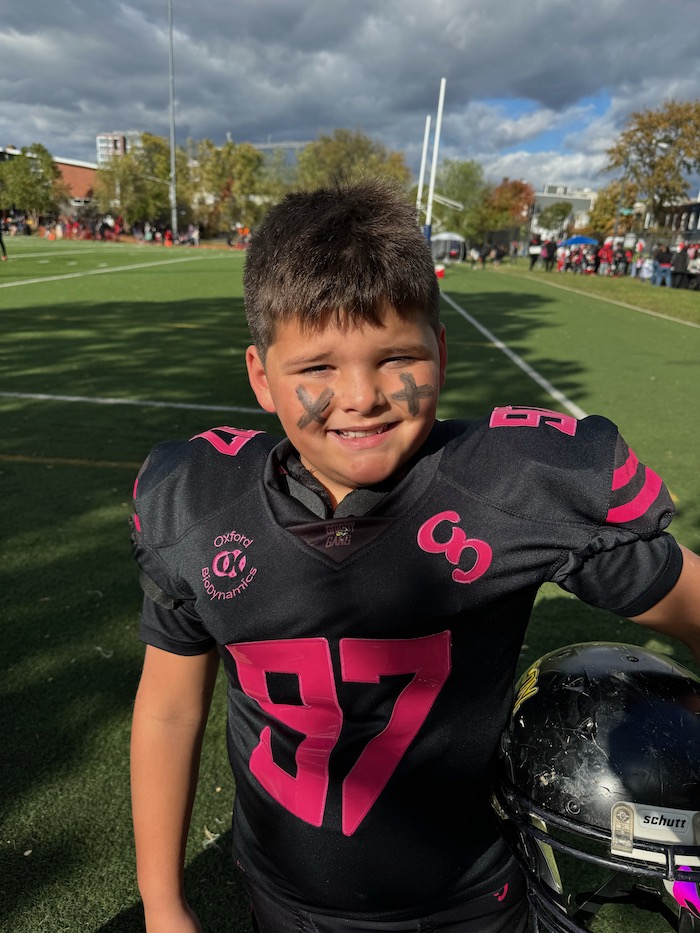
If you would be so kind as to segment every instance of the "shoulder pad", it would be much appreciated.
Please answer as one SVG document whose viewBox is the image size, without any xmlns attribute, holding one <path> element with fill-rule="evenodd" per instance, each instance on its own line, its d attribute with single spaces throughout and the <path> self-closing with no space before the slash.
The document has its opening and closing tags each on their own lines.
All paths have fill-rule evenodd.
<svg viewBox="0 0 700 933">
<path fill-rule="evenodd" d="M 459 472 L 468 484 L 469 491 L 508 511 L 543 521 L 603 521 L 610 488 L 610 477 L 618 433 L 615 425 L 604 417 L 592 416 L 579 420 L 570 415 L 543 408 L 506 406 L 494 409 L 490 417 L 480 422 L 446 461 L 447 471 L 459 482 Z M 466 456 L 460 456 L 460 448 Z"/>
<path fill-rule="evenodd" d="M 260 432 L 223 426 L 214 428 L 193 437 L 188 441 L 169 441 L 154 447 L 142 467 L 134 487 L 134 526 L 136 534 L 143 544 L 155 546 L 177 540 L 195 522 L 201 521 L 210 513 L 219 509 L 224 498 L 230 502 L 247 493 L 260 479 L 267 456 L 279 439 Z"/>
</svg>

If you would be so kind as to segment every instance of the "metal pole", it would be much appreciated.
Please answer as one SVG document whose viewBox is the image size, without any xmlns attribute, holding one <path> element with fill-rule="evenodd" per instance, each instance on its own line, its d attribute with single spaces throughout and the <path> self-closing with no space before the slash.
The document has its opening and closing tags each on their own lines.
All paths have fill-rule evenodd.
<svg viewBox="0 0 700 933">
<path fill-rule="evenodd" d="M 432 206 L 435 184 L 435 180 L 441 128 L 446 82 L 446 77 L 441 79 L 434 143 L 433 148 L 432 162 L 427 205 L 425 226 L 426 238 L 430 240 L 432 214 Z"/>
<path fill-rule="evenodd" d="M 612 243 L 614 249 L 615 247 L 615 240 L 617 233 L 626 184 L 629 165 L 629 153 L 628 153 L 625 161 L 623 175 L 621 182 L 621 187 L 617 207 L 612 237 Z"/>
<path fill-rule="evenodd" d="M 173 52 L 173 15 L 172 0 L 168 0 L 169 48 L 169 77 L 170 99 L 170 163 L 169 196 L 171 215 L 171 231 L 173 239 L 173 244 L 177 242 L 178 233 L 176 187 L 175 133 L 175 98 Z"/>
<path fill-rule="evenodd" d="M 416 204 L 416 209 L 420 218 L 422 195 L 426 162 L 431 120 L 430 115 L 426 115 L 426 120 L 423 145 L 419 176 L 418 188 Z"/>
</svg>

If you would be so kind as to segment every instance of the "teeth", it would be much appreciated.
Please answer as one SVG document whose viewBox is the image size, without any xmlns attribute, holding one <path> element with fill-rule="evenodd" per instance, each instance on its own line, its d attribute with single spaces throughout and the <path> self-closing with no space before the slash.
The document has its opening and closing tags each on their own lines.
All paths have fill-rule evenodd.
<svg viewBox="0 0 700 933">
<path fill-rule="evenodd" d="M 360 438 L 367 437 L 383 433 L 386 429 L 386 426 L 383 426 L 378 429 L 363 431 L 337 431 L 341 436 L 351 438 Z"/>
</svg>

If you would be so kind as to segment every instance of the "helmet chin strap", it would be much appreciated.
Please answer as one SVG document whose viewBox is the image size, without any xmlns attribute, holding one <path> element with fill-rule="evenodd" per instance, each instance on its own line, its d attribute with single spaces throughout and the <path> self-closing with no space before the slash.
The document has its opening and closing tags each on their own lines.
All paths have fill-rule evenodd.
<svg viewBox="0 0 700 933">
<path fill-rule="evenodd" d="M 678 933 L 700 933 L 700 918 L 694 916 L 688 911 L 682 911 L 680 921 L 678 928 Z"/>
<path fill-rule="evenodd" d="M 535 933 L 587 933 L 590 921 L 594 919 L 600 909 L 607 905 L 628 905 L 664 918 L 670 929 L 682 933 L 700 933 L 700 920 L 696 919 L 686 910 L 682 910 L 679 915 L 665 903 L 660 890 L 638 881 L 623 891 L 623 885 L 630 876 L 622 872 L 615 872 L 596 890 L 566 897 L 567 911 L 558 908 L 541 883 L 528 876 L 530 900 L 535 908 L 534 927 Z"/>
<path fill-rule="evenodd" d="M 685 931 L 700 931 L 700 884 L 690 881 L 669 881 L 665 880 L 664 885 L 668 891 L 681 906 L 686 909 L 681 911 L 681 924 L 678 930 Z M 681 871 L 690 871 L 689 868 L 681 867 Z M 684 923 L 683 918 L 687 915 L 689 920 Z"/>
</svg>

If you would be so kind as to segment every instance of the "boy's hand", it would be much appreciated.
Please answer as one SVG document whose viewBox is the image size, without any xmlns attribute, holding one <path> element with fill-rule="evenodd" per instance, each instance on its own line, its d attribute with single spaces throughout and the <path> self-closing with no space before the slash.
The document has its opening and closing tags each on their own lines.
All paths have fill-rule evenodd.
<svg viewBox="0 0 700 933">
<path fill-rule="evenodd" d="M 203 933 L 203 929 L 196 916 L 187 903 L 174 905 L 165 911 L 151 912 L 146 912 L 146 933 Z"/>
</svg>

